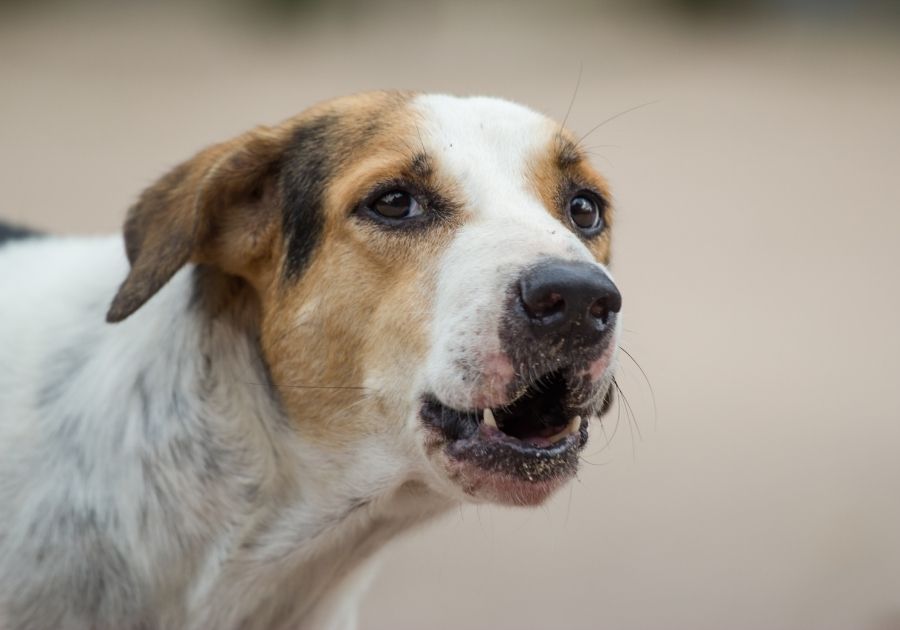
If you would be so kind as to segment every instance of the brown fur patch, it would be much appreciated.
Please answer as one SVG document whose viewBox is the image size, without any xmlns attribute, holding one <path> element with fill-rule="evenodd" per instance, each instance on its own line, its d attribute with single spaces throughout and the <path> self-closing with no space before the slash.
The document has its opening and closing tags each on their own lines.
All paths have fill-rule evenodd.
<svg viewBox="0 0 900 630">
<path fill-rule="evenodd" d="M 585 239 L 585 243 L 597 260 L 608 265 L 611 257 L 611 233 L 613 221 L 613 212 L 609 188 L 605 179 L 593 168 L 568 131 L 562 129 L 547 146 L 545 151 L 533 159 L 529 165 L 528 177 L 534 189 L 550 212 L 565 225 L 572 226 L 568 214 L 567 205 L 572 196 L 580 190 L 591 190 L 600 196 L 605 202 L 604 214 L 605 228 L 599 234 Z M 570 228 L 581 236 L 576 228 Z"/>
<path fill-rule="evenodd" d="M 241 275 L 246 269 L 252 277 L 255 262 L 259 256 L 264 256 L 272 237 L 273 204 L 272 179 L 283 143 L 281 136 L 267 128 L 259 128 L 231 141 L 210 147 L 177 167 L 144 192 L 129 212 L 124 229 L 126 249 L 132 268 L 115 297 L 107 315 L 107 321 L 118 322 L 129 316 L 148 300 L 188 261 L 214 264 L 231 273 Z"/>
<path fill-rule="evenodd" d="M 228 142 L 207 149 L 173 171 L 144 193 L 130 212 L 124 233 L 132 268 L 109 312 L 111 322 L 125 318 L 147 300 L 187 261 L 199 263 L 198 292 L 207 313 L 219 313 L 229 308 L 241 314 L 233 320 L 260 337 L 261 350 L 284 406 L 299 432 L 326 449 L 338 449 L 370 433 L 399 431 L 405 405 L 418 404 L 403 398 L 409 393 L 410 366 L 423 364 L 428 351 L 436 277 L 435 261 L 463 219 L 455 183 L 447 180 L 421 145 L 415 115 L 408 105 L 410 94 L 386 92 L 343 98 L 320 105 L 275 127 L 261 127 Z M 590 188 L 609 199 L 605 182 L 587 163 L 565 135 L 563 145 L 553 144 L 531 164 L 531 181 L 548 209 L 568 224 L 563 205 L 573 186 Z M 426 191 L 449 209 L 441 219 L 418 231 L 386 229 L 354 213 L 360 202 L 384 183 L 404 183 Z M 587 243 L 599 261 L 609 260 L 609 228 Z M 317 234 L 302 233 L 312 225 Z M 367 377 L 384 379 L 366 383 Z"/>
<path fill-rule="evenodd" d="M 404 234 L 377 226 L 352 214 L 360 202 L 381 182 L 404 182 L 452 198 L 452 185 L 440 179 L 421 150 L 414 117 L 404 105 L 400 106 L 394 94 L 380 101 L 367 95 L 363 102 L 340 100 L 327 113 L 338 113 L 341 121 L 335 148 L 353 147 L 341 160 L 339 171 L 328 178 L 322 198 L 323 235 L 305 272 L 298 282 L 270 288 L 263 300 L 262 344 L 275 382 L 282 393 L 285 405 L 298 421 L 297 430 L 333 449 L 368 432 L 399 430 L 399 426 L 385 426 L 374 421 L 379 417 L 396 417 L 397 397 L 405 393 L 411 360 L 425 357 L 434 279 L 429 270 L 436 252 L 450 241 L 453 223 L 432 226 L 426 233 Z M 368 384 L 362 380 L 369 374 L 395 374 L 396 382 Z"/>
<path fill-rule="evenodd" d="M 297 428 L 334 445 L 377 427 L 361 425 L 358 419 L 386 415 L 404 381 L 379 385 L 377 396 L 364 388 L 363 376 L 371 371 L 396 374 L 402 379 L 411 357 L 424 357 L 432 279 L 422 269 L 449 231 L 447 225 L 411 239 L 377 229 L 350 214 L 376 182 L 411 180 L 422 186 L 452 194 L 447 183 L 436 180 L 429 157 L 422 152 L 414 119 L 406 104 L 410 95 L 386 92 L 343 98 L 318 106 L 275 127 L 260 127 L 233 140 L 206 149 L 172 171 L 144 193 L 130 211 L 125 229 L 126 247 L 133 266 L 109 310 L 109 321 L 120 321 L 140 307 L 188 261 L 197 263 L 195 302 L 213 317 L 229 309 L 238 315 L 232 319 L 258 331 L 265 360 L 290 416 L 298 421 Z M 285 232 L 283 226 L 301 225 L 314 217 L 323 230 L 303 273 L 297 280 L 283 273 L 292 244 L 305 235 Z M 310 200 L 284 184 L 298 181 L 317 195 Z M 300 222 L 284 220 L 290 212 L 300 213 Z M 405 327 L 407 334 L 397 334 L 397 326 Z M 352 416 L 341 412 L 355 406 Z M 312 128 L 315 135 L 301 135 Z"/>
</svg>

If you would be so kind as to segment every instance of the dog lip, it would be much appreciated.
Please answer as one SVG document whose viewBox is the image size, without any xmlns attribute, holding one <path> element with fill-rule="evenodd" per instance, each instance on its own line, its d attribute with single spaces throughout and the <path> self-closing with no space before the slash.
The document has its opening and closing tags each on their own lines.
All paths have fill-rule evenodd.
<svg viewBox="0 0 900 630">
<path fill-rule="evenodd" d="M 477 484 L 493 483 L 493 485 L 512 488 L 511 492 L 518 493 L 521 489 L 520 485 L 552 488 L 575 474 L 578 464 L 578 454 L 587 442 L 590 415 L 582 413 L 573 416 L 563 430 L 566 435 L 515 437 L 483 421 L 483 414 L 476 411 L 460 412 L 446 407 L 433 396 L 424 399 L 420 409 L 420 418 L 430 430 L 428 440 L 433 447 L 441 449 L 453 467 L 466 469 L 465 477 L 471 481 L 477 478 Z M 578 426 L 573 427 L 576 416 Z"/>
<path fill-rule="evenodd" d="M 593 415 L 594 411 L 590 402 L 593 394 L 582 374 L 571 366 L 566 366 L 541 375 L 522 387 L 501 404 L 492 404 L 479 398 L 472 399 L 474 406 L 461 409 L 445 403 L 435 394 L 425 395 L 422 400 L 421 415 L 424 422 L 439 429 L 450 441 L 474 435 L 479 426 L 485 425 L 498 429 L 500 433 L 541 447 L 545 447 L 577 431 L 581 417 Z"/>
<path fill-rule="evenodd" d="M 540 449 L 545 449 L 559 442 L 574 437 L 586 426 L 589 415 L 573 411 L 567 424 L 557 426 L 557 430 L 547 435 L 533 435 L 521 438 L 505 432 L 498 426 L 492 409 L 459 411 L 446 406 L 433 396 L 429 396 L 424 399 L 420 409 L 420 416 L 424 423 L 443 435 L 448 443 L 479 437 L 488 440 L 501 440 L 507 443 Z M 452 420 L 458 421 L 451 424 L 447 419 Z"/>
<path fill-rule="evenodd" d="M 577 415 L 577 429 L 559 439 L 554 440 L 550 438 L 531 438 L 524 440 L 506 434 L 499 429 L 482 424 L 478 428 L 478 432 L 467 440 L 476 440 L 481 443 L 496 444 L 508 447 L 519 453 L 538 456 L 556 453 L 567 450 L 578 443 L 582 431 L 587 429 L 587 420 Z"/>
</svg>

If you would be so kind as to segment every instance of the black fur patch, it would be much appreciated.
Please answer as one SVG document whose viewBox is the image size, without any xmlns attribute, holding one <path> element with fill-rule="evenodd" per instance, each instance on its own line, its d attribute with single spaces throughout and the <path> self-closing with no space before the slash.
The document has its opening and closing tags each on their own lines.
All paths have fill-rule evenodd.
<svg viewBox="0 0 900 630">
<path fill-rule="evenodd" d="M 282 162 L 276 166 L 279 172 L 278 190 L 281 194 L 283 210 L 283 226 L 286 248 L 283 276 L 289 281 L 297 279 L 309 263 L 324 230 L 325 219 L 323 206 L 326 192 L 335 173 L 340 173 L 347 163 L 384 130 L 386 121 L 391 120 L 391 113 L 404 106 L 412 94 L 401 92 L 382 93 L 383 102 L 365 110 L 365 115 L 346 115 L 339 107 L 322 113 L 299 124 L 284 152 Z M 431 165 L 424 153 L 412 156 L 413 171 L 424 177 L 431 171 Z"/>
<path fill-rule="evenodd" d="M 296 279 L 308 263 L 324 229 L 323 202 L 324 192 L 336 163 L 340 158 L 341 147 L 337 146 L 339 142 L 335 129 L 338 124 L 338 117 L 334 115 L 323 115 L 306 122 L 297 129 L 285 155 L 280 184 L 284 204 L 283 226 L 287 247 L 284 272 L 287 279 Z"/>
<path fill-rule="evenodd" d="M 39 232 L 26 228 L 20 226 L 16 226 L 8 223 L 0 222 L 0 247 L 10 241 L 41 236 Z"/>
</svg>

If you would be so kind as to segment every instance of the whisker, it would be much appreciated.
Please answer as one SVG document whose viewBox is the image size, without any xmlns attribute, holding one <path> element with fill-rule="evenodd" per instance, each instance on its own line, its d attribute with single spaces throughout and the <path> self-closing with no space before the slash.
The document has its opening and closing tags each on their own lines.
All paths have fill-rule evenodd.
<svg viewBox="0 0 900 630">
<path fill-rule="evenodd" d="M 618 431 L 620 424 L 622 411 L 623 407 L 621 402 L 617 397 L 616 403 L 617 409 L 617 413 L 616 422 L 610 435 L 607 442 L 607 447 L 610 446 L 612 441 L 615 437 Z"/>
<path fill-rule="evenodd" d="M 598 149 L 611 148 L 621 149 L 622 147 L 621 145 L 607 144 L 602 144 L 598 145 L 583 146 L 582 149 L 590 155 Z"/>
<path fill-rule="evenodd" d="M 598 455 L 609 449 L 612 441 L 615 437 L 618 431 L 620 425 L 622 408 L 622 403 L 616 398 L 616 409 L 617 411 L 616 420 L 611 434 L 607 435 L 603 418 L 598 418 L 605 440 L 605 444 L 599 450 L 591 455 Z"/>
<path fill-rule="evenodd" d="M 404 157 L 407 161 L 412 162 L 416 156 L 417 150 L 412 144 L 405 139 L 401 139 L 402 143 L 406 147 L 407 151 L 405 152 L 398 150 L 396 152 Z M 421 135 L 419 134 L 420 145 L 422 142 Z M 422 150 L 424 153 L 424 144 L 422 144 Z M 418 126 L 416 126 L 417 132 L 418 134 Z"/>
<path fill-rule="evenodd" d="M 579 455 L 579 461 L 583 462 L 588 465 L 595 466 L 605 466 L 609 464 L 605 462 L 596 463 L 596 462 L 590 461 L 587 457 L 583 455 Z"/>
<path fill-rule="evenodd" d="M 632 405 L 630 403 L 617 381 L 613 379 L 614 384 L 617 389 L 622 397 L 625 404 L 626 410 L 630 412 L 631 417 L 634 422 L 635 428 L 637 431 L 639 439 L 643 441 L 643 437 L 637 420 L 637 416 Z"/>
<path fill-rule="evenodd" d="M 636 459 L 636 447 L 634 437 L 636 429 L 639 440 L 643 440 L 641 432 L 632 408 L 619 385 L 615 379 L 613 379 L 613 384 L 616 388 L 625 406 L 626 416 L 626 420 L 628 423 L 631 440 L 633 459 Z"/>
<path fill-rule="evenodd" d="M 278 386 L 290 389 L 308 389 L 341 390 L 366 390 L 375 391 L 363 386 L 314 385 L 301 384 L 286 384 Z M 244 384 L 263 387 L 269 387 L 268 384 L 259 383 L 246 381 L 242 381 Z"/>
<path fill-rule="evenodd" d="M 647 384 L 651 397 L 651 401 L 653 412 L 654 428 L 658 428 L 658 411 L 655 393 L 654 389 L 646 372 L 630 352 L 625 349 L 622 345 L 619 345 L 619 349 L 627 356 L 640 372 Z"/>
<path fill-rule="evenodd" d="M 289 389 L 304 389 L 327 390 L 342 390 L 363 391 L 364 395 L 351 403 L 337 411 L 325 422 L 325 426 L 329 426 L 334 423 L 336 419 L 347 413 L 353 407 L 369 400 L 377 390 L 370 388 L 359 386 L 339 386 L 317 385 L 304 385 L 296 384 L 294 385 L 282 385 L 282 387 Z M 240 381 L 245 384 L 253 386 L 268 387 L 271 385 L 261 383 L 246 381 Z"/>
<path fill-rule="evenodd" d="M 610 439 L 606 431 L 606 427 L 602 417 L 598 417 L 598 421 L 600 425 L 601 432 L 603 435 L 606 444 L 609 445 Z M 620 410 L 617 412 L 620 413 Z"/>
<path fill-rule="evenodd" d="M 580 146 L 585 139 L 601 127 L 614 120 L 615 120 L 624 115 L 651 105 L 660 103 L 662 99 L 656 99 L 658 100 L 649 101 L 629 108 L 609 117 L 590 129 L 590 130 L 578 139 L 577 144 Z"/>
<path fill-rule="evenodd" d="M 296 385 L 291 384 L 283 386 L 290 389 L 314 389 L 337 390 L 351 390 L 374 391 L 373 389 L 362 386 L 345 386 L 313 385 L 308 385 L 304 384 Z"/>
<path fill-rule="evenodd" d="M 557 133 L 557 141 L 562 141 L 562 133 L 564 129 L 571 112 L 579 90 L 582 78 L 584 66 L 583 62 L 579 62 L 579 69 L 575 87 L 564 116 Z"/>
<path fill-rule="evenodd" d="M 417 134 L 421 148 L 422 154 L 427 160 L 428 156 L 425 146 L 419 125 L 416 122 L 415 126 Z"/>
</svg>

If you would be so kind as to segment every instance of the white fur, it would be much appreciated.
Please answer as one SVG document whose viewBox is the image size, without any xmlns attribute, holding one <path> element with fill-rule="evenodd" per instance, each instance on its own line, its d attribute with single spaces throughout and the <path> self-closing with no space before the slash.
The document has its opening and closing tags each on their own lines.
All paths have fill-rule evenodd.
<svg viewBox="0 0 900 630">
<path fill-rule="evenodd" d="M 0 628 L 133 628 L 144 622 L 166 628 L 337 628 L 353 621 L 355 605 L 343 595 L 360 595 L 352 574 L 390 537 L 438 512 L 446 502 L 410 487 L 379 444 L 364 444 L 341 460 L 355 462 L 343 478 L 328 478 L 325 456 L 301 445 L 269 399 L 251 346 L 228 329 L 207 329 L 204 322 L 186 316 L 190 293 L 190 269 L 183 270 L 136 314 L 115 327 L 104 322 L 105 308 L 127 270 L 121 238 L 25 241 L 0 248 L 0 292 L 7 297 L 0 312 L 0 574 Z M 109 564 L 122 574 L 122 582 L 107 589 L 101 602 L 90 601 L 100 590 L 80 562 Z M 84 549 L 53 544 L 71 526 L 88 540 Z M 351 501 L 367 498 L 372 502 L 344 518 Z M 212 474 L 203 448 L 217 448 Z M 58 392 L 41 391 L 50 382 L 65 383 Z M 211 355 L 212 372 L 204 371 L 204 352 Z M 22 601 L 37 607 L 30 613 L 20 608 Z M 170 392 L 181 400 L 173 413 Z M 159 497 L 147 489 L 159 486 Z"/>
<path fill-rule="evenodd" d="M 568 229 L 550 215 L 527 177 L 527 165 L 545 155 L 559 129 L 557 124 L 523 106 L 492 97 L 464 98 L 441 95 L 422 95 L 415 100 L 422 119 L 421 134 L 427 151 L 439 157 L 440 168 L 460 184 L 468 217 L 441 261 L 432 349 L 427 368 L 427 388 L 445 404 L 462 409 L 494 406 L 498 401 L 490 400 L 492 370 L 485 363 L 500 352 L 498 331 L 508 289 L 525 267 L 544 257 L 594 263 L 607 274 L 603 265 L 597 264 L 586 246 Z"/>
<path fill-rule="evenodd" d="M 192 268 L 185 268 L 132 316 L 118 325 L 105 324 L 104 313 L 128 269 L 121 238 L 24 240 L 0 247 L 0 540 L 0 628 L 121 629 L 134 628 L 351 628 L 355 622 L 355 606 L 375 552 L 395 535 L 442 512 L 463 494 L 426 461 L 414 406 L 425 391 L 435 392 L 445 404 L 469 409 L 477 392 L 462 379 L 457 360 L 480 366 L 496 349 L 502 297 L 512 279 L 528 262 L 546 254 L 572 260 L 593 260 L 581 241 L 548 214 L 526 182 L 526 163 L 546 147 L 556 130 L 554 124 L 525 108 L 498 100 L 429 96 L 416 99 L 424 144 L 464 192 L 467 220 L 440 262 L 431 355 L 412 380 L 402 375 L 406 391 L 396 406 L 409 421 L 395 430 L 325 452 L 303 441 L 270 394 L 254 340 L 191 309 Z M 367 383 L 377 385 L 383 374 L 366 374 Z"/>
</svg>

